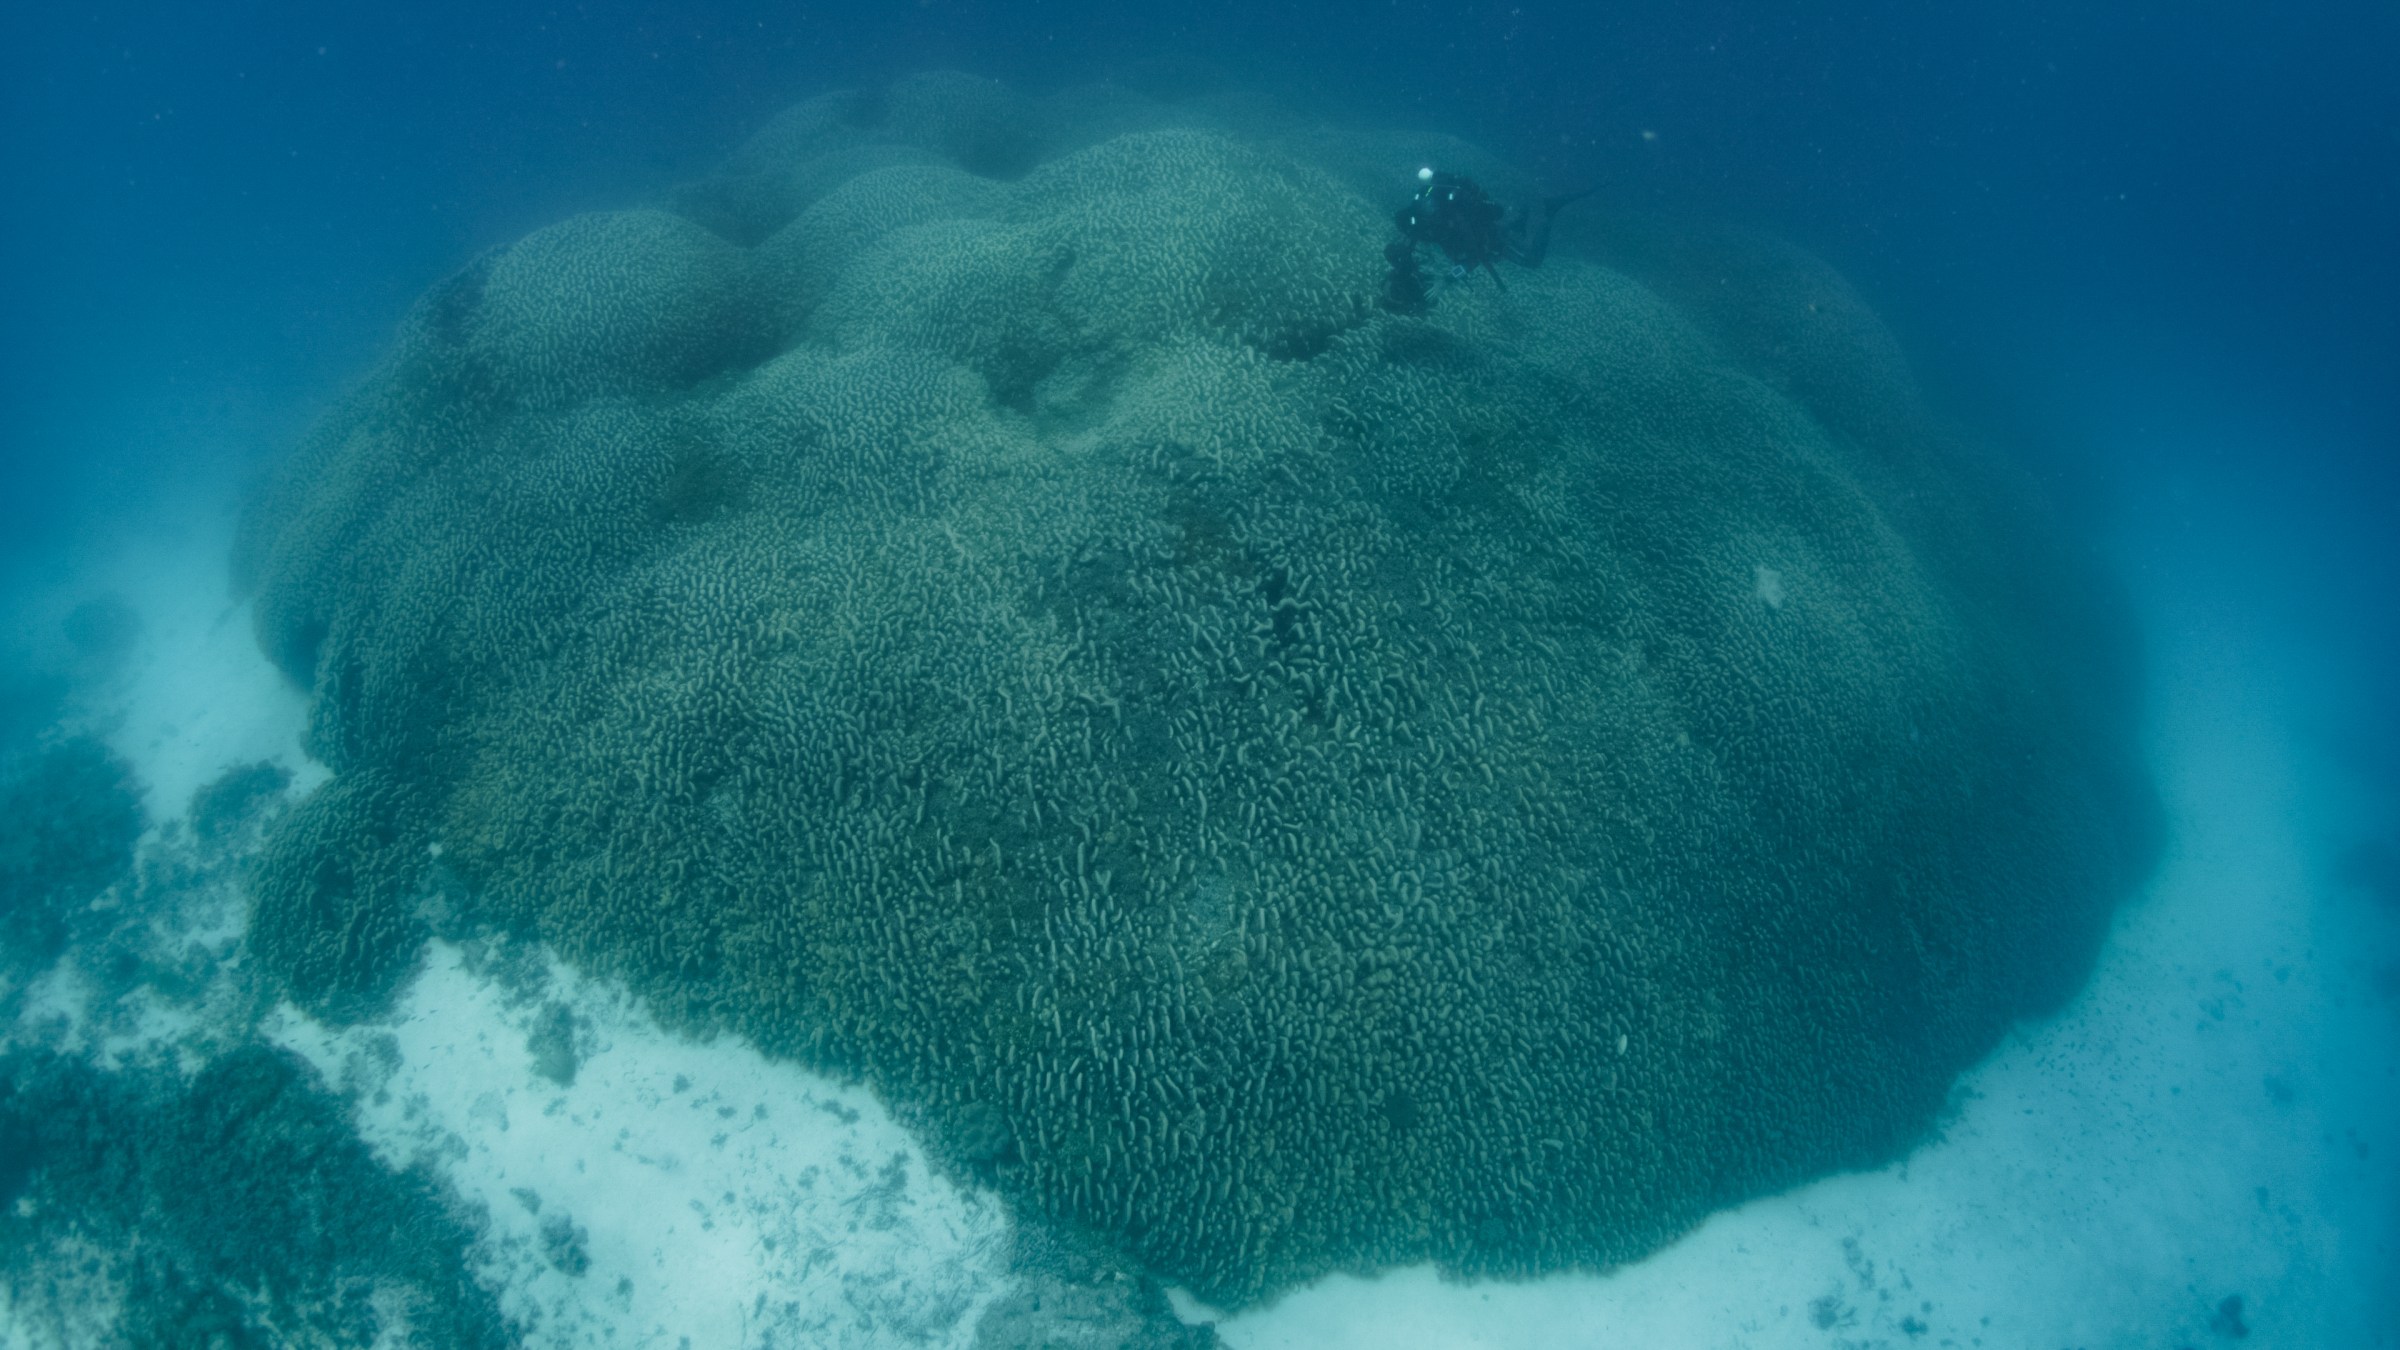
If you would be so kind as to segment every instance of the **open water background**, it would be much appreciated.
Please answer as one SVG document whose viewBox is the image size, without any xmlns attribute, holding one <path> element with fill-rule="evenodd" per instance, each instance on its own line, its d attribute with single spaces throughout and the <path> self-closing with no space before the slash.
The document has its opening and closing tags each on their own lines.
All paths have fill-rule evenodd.
<svg viewBox="0 0 2400 1350">
<path fill-rule="evenodd" d="M 1896 328 L 1940 402 L 2032 463 L 2100 537 L 2138 574 L 2148 565 L 2205 570 L 2209 589 L 2168 618 L 2239 626 L 2300 668 L 2295 718 L 2344 817 L 2293 821 L 2341 886 L 2344 850 L 2400 831 L 2400 432 L 2400 8 L 2388 3 L 1839 4 L 1253 3 L 1147 7 L 1093 3 L 820 5 L 603 1 L 584 4 L 113 3 L 9 6 L 0 31 L 0 612 L 12 612 L 164 527 L 217 512 L 379 348 L 411 299 L 476 253 L 574 211 L 625 204 L 698 174 L 772 112 L 812 92 L 952 66 L 1038 89 L 1115 76 L 1167 81 L 1206 70 L 1350 120 L 1438 128 L 1473 139 L 1601 202 L 1754 223 L 1798 240 L 1840 267 Z M 37 660 L 40 640 L 10 630 L 8 659 Z M 2389 1043 L 2357 1073 L 2390 1077 Z M 2219 771 L 2228 794 L 2250 770 L 2238 758 Z"/>
</svg>

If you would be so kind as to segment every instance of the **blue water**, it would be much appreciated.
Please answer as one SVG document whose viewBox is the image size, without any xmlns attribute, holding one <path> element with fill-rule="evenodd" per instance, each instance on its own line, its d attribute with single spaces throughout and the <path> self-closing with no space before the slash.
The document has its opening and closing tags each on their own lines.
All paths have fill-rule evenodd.
<svg viewBox="0 0 2400 1350">
<path fill-rule="evenodd" d="M 1152 11 L 1127 4 L 443 4 L 381 7 L 273 3 L 14 6 L 0 24 L 0 183 L 0 589 L 13 718 L 42 721 L 80 676 L 55 630 L 64 607 L 125 580 L 160 537 L 201 536 L 382 348 L 412 300 L 477 254 L 572 213 L 638 202 L 700 175 L 774 112 L 807 95 L 928 69 L 963 68 L 1033 91 L 1189 68 L 1350 123 L 1436 128 L 1476 142 L 1562 189 L 1591 188 L 1605 204 L 1755 225 L 1799 242 L 1841 269 L 1894 329 L 1937 404 L 1978 438 L 2033 466 L 2144 610 L 2157 726 L 2237 649 L 2278 673 L 2235 685 L 2286 729 L 2303 783 L 2281 823 L 2307 892 L 2260 889 L 2258 907 L 2323 905 L 2344 949 L 2326 958 L 2321 1030 L 2355 1071 L 2344 1105 L 2280 1143 L 2298 1156 L 2353 1149 L 2361 1209 L 2398 1215 L 2400 1057 L 2399 926 L 2400 774 L 2400 363 L 2400 8 L 2387 3 L 1678 4 L 1214 4 Z M 2320 1288 L 2400 1287 L 2390 1224 L 2344 1230 Z M 2211 1309 L 2237 1285 L 2194 1275 L 2192 1299 Z M 2232 1335 L 2181 1307 L 2152 1325 Z M 2246 761 L 2199 756 L 2233 796 Z"/>
</svg>

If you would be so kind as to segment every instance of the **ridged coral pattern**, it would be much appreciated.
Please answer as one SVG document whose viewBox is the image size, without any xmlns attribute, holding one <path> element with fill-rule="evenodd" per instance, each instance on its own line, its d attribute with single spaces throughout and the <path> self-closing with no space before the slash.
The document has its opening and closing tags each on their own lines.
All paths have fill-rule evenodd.
<svg viewBox="0 0 2400 1350">
<path fill-rule="evenodd" d="M 1248 99 L 1163 103 L 1101 89 L 1036 99 L 960 75 L 805 103 L 664 207 L 569 219 L 482 259 L 422 302 L 383 365 L 317 429 L 252 511 L 242 551 L 265 648 L 314 693 L 314 746 L 338 777 L 285 825 L 256 884 L 257 950 L 308 1005 L 347 1016 L 375 1006 L 410 966 L 428 887 L 634 984 L 664 1015 L 866 1077 L 1017 1203 L 1090 1230 L 1207 1299 L 1242 1305 L 1324 1272 L 1434 1259 L 1460 1272 L 1519 1273 L 1630 1260 L 1742 1197 L 1894 1156 L 1928 1130 L 1956 1073 L 2081 981 L 2110 906 L 2148 862 L 2148 791 L 2133 768 L 2122 622 L 2023 484 L 1925 414 L 1888 332 L 1824 266 L 1773 241 L 1570 213 L 1546 267 L 1444 289 L 1420 318 L 1378 309 L 1388 211 L 1428 157 L 1516 191 L 1506 166 L 1442 139 L 1324 129 Z"/>
</svg>

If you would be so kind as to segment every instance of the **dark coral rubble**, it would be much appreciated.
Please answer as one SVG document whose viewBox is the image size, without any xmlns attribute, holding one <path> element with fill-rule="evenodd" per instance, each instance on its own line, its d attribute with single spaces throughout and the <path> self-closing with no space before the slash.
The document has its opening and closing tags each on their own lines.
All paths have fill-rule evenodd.
<svg viewBox="0 0 2400 1350">
<path fill-rule="evenodd" d="M 186 1079 L 170 1061 L 105 1071 L 79 1058 L 32 1049 L 0 1053 L 0 1281 L 38 1343 L 152 1346 L 417 1343 L 464 1347 L 514 1345 L 518 1337 L 472 1274 L 470 1253 L 478 1228 L 425 1174 L 387 1169 L 352 1133 L 344 1103 L 320 1087 L 305 1064 L 285 1053 L 252 1046 L 223 1055 Z M 57 1306 L 61 1272 L 116 1294 L 121 1302 L 105 1332 Z"/>
<path fill-rule="evenodd" d="M 1949 438 L 1921 408 L 1888 334 L 1824 266 L 1768 240 L 1590 226 L 1507 288 L 1454 288 L 1424 317 L 1379 308 L 1388 198 L 1427 155 L 1505 186 L 1506 171 L 1459 145 L 1320 129 L 1237 97 L 1162 103 L 1103 89 L 1035 99 L 957 75 L 803 104 L 666 207 L 574 218 L 488 256 L 422 303 L 381 368 L 323 422 L 253 509 L 241 555 L 267 650 L 314 693 L 313 745 L 338 776 L 280 827 L 255 895 L 260 959 L 320 1010 L 367 1008 L 409 968 L 425 888 L 629 981 L 666 1015 L 868 1078 L 1016 1201 L 1093 1232 L 1207 1298 L 1240 1304 L 1326 1271 L 1432 1259 L 1460 1272 L 1521 1273 L 1635 1258 L 1727 1202 L 1903 1150 L 2011 1020 L 2053 1006 L 2081 980 L 2110 906 L 2147 864 L 2148 799 L 2129 748 L 2130 671 L 2116 615 L 2020 481 Z"/>
<path fill-rule="evenodd" d="M 144 819 L 131 767 L 91 735 L 53 731 L 43 735 L 0 738 L 0 976 L 37 973 L 65 950 L 80 912 L 88 910 L 93 898 L 131 869 Z"/>
</svg>

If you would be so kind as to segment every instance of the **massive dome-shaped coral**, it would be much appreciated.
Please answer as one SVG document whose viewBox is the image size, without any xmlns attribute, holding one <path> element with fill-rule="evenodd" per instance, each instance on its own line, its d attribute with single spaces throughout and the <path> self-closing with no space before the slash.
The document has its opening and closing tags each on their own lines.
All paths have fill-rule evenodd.
<svg viewBox="0 0 2400 1350">
<path fill-rule="evenodd" d="M 492 255 L 427 297 L 379 371 L 324 421 L 254 508 L 241 554 L 266 648 L 314 694 L 314 743 L 337 779 L 283 827 L 256 890 L 260 959 L 320 1009 L 363 1007 L 407 970 L 422 886 L 628 980 L 666 1014 L 867 1077 L 1021 1205 L 1094 1232 L 1166 1278 L 1237 1304 L 1325 1271 L 1430 1259 L 1467 1272 L 1521 1272 L 1634 1258 L 1728 1201 L 1894 1154 L 1924 1132 L 1958 1071 L 2081 979 L 2109 906 L 2146 861 L 2147 792 L 2132 769 L 2117 621 L 2018 481 L 1952 444 L 1918 406 L 1889 335 L 1827 269 L 1783 246 L 1730 234 L 1589 228 L 1540 270 L 1448 290 L 1419 318 L 1379 310 L 1386 208 L 1421 143 L 1286 124 L 1254 102 L 1025 97 L 959 76 L 805 104 L 664 210 L 576 218 Z"/>
</svg>

